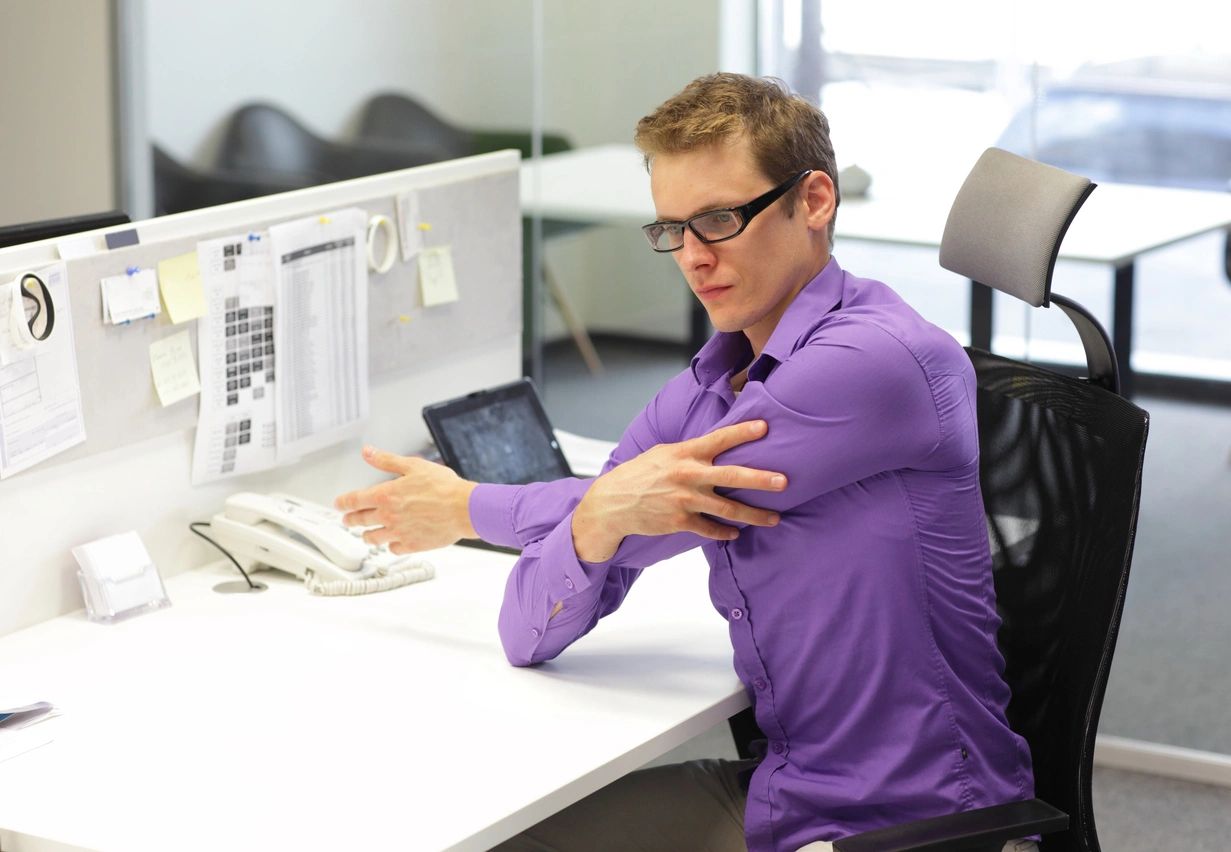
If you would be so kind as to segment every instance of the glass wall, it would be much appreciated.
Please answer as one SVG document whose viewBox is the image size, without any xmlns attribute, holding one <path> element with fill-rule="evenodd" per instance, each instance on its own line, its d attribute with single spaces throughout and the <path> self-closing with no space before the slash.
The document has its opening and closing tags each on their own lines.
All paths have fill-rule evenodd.
<svg viewBox="0 0 1231 852">
<path fill-rule="evenodd" d="M 952 2 L 942 6 L 902 2 L 760 0 L 760 69 L 819 99 L 831 122 L 840 167 L 856 163 L 871 174 L 870 194 L 877 200 L 899 200 L 908 209 L 934 197 L 946 206 L 981 150 L 994 144 L 1089 176 L 1098 182 L 1222 193 L 1231 188 L 1231 56 L 1225 38 L 1231 11 L 1190 0 L 1172 3 Z M 1216 602 L 1231 596 L 1230 537 L 1224 517 L 1231 495 L 1229 409 L 1146 395 L 1136 400 L 1153 414 L 1132 580 L 1100 729 L 1101 733 L 1231 754 L 1231 664 L 1222 649 L 1231 645 L 1231 620 Z M 1219 231 L 1147 252 L 1137 262 L 1133 367 L 1142 371 L 1231 381 L 1231 281 L 1225 232 Z M 842 208 L 835 253 L 848 268 L 888 281 L 930 318 L 966 341 L 969 315 L 966 284 L 938 268 L 935 251 L 842 239 Z M 996 295 L 993 349 L 1040 360 L 1077 362 L 1081 351 L 1068 321 L 1056 312 L 1033 310 Z M 1092 310 L 1108 326 L 1112 317 L 1112 269 L 1104 264 L 1060 262 L 1052 286 Z M 1148 222 L 1156 215 L 1143 194 L 1140 216 Z M 1177 386 L 1157 381 L 1149 386 L 1172 394 Z M 1213 391 L 1225 403 L 1231 398 L 1225 385 Z"/>
</svg>

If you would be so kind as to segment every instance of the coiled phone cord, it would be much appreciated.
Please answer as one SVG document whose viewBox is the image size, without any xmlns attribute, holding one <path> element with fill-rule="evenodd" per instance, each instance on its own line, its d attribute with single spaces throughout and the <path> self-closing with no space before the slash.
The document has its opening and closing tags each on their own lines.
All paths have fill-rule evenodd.
<svg viewBox="0 0 1231 852">
<path fill-rule="evenodd" d="M 324 596 L 357 595 L 389 590 L 433 578 L 435 574 L 434 564 L 421 559 L 410 563 L 407 567 L 394 571 L 382 568 L 375 575 L 361 579 L 320 580 L 314 575 L 305 580 L 305 585 L 310 593 Z"/>
</svg>

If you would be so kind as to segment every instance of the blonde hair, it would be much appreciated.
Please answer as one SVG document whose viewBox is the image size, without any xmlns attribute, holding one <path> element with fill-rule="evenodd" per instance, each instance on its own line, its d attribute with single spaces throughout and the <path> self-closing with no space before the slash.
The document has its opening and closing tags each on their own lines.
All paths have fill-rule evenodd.
<svg viewBox="0 0 1231 852">
<path fill-rule="evenodd" d="M 799 95 L 792 94 L 783 81 L 773 78 L 758 78 L 732 73 L 718 73 L 699 77 L 638 122 L 633 140 L 644 155 L 648 170 L 656 155 L 681 153 L 746 137 L 758 169 L 776 186 L 806 169 L 821 170 L 832 179 L 835 191 L 835 215 L 839 199 L 837 172 L 827 119 L 818 107 Z M 831 219 L 827 231 L 832 243 L 835 222 Z"/>
</svg>

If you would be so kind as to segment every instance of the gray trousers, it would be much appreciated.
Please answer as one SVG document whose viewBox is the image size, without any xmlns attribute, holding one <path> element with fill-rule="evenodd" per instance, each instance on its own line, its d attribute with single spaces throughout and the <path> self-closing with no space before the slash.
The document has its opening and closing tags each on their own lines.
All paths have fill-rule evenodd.
<svg viewBox="0 0 1231 852">
<path fill-rule="evenodd" d="M 738 781 L 740 772 L 756 766 L 757 761 L 700 760 L 640 770 L 627 775 L 494 848 L 493 852 L 747 852 L 743 821 L 746 796 Z M 1005 845 L 1005 852 L 1026 852 L 1038 849 L 1033 842 L 1017 841 Z M 832 846 L 826 841 L 806 844 L 799 852 L 831 852 Z"/>
</svg>

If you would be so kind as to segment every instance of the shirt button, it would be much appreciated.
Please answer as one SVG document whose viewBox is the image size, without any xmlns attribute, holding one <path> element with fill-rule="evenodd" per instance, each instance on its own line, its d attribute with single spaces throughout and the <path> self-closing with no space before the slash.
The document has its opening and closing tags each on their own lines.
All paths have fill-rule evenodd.
<svg viewBox="0 0 1231 852">
<path fill-rule="evenodd" d="M 541 635 L 541 631 L 537 628 L 532 628 L 530 632 L 531 632 L 532 637 L 537 638 Z"/>
<path fill-rule="evenodd" d="M 771 745 L 771 750 L 776 754 L 781 755 L 784 750 L 784 746 L 781 742 L 775 741 Z"/>
<path fill-rule="evenodd" d="M 574 584 L 571 578 L 566 577 L 564 581 L 564 585 L 570 590 L 574 589 Z"/>
<path fill-rule="evenodd" d="M 738 608 L 732 608 L 730 611 L 730 617 L 735 620 L 739 620 L 743 618 L 744 613 L 742 609 Z"/>
<path fill-rule="evenodd" d="M 757 677 L 753 683 L 754 687 L 758 690 L 765 690 L 767 686 L 767 682 L 763 678 Z"/>
</svg>

